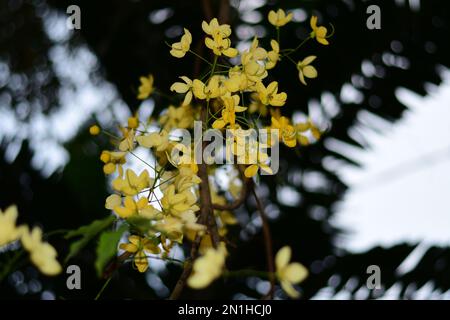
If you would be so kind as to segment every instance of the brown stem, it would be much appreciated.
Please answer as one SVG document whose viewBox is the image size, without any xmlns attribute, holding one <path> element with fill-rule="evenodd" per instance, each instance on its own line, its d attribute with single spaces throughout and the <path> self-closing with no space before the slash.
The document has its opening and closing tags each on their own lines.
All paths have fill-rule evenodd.
<svg viewBox="0 0 450 320">
<path fill-rule="evenodd" d="M 181 275 L 177 282 L 177 283 L 168 299 L 171 300 L 177 300 L 181 294 L 184 288 L 188 278 L 192 270 L 192 266 L 193 264 L 191 259 L 189 258 L 185 263 L 182 274 Z"/>
<path fill-rule="evenodd" d="M 190 258 L 186 260 L 182 273 L 179 279 L 170 296 L 169 295 L 169 300 L 175 300 L 179 298 L 186 284 L 188 278 L 192 271 L 193 263 L 197 256 L 200 243 L 202 237 L 197 233 L 194 241 L 191 248 Z M 198 222 L 204 224 L 204 216 L 199 216 Z"/>
<path fill-rule="evenodd" d="M 230 5 L 229 0 L 221 0 L 220 4 L 220 8 L 219 23 L 226 24 L 230 23 L 229 22 L 230 16 Z"/>
<path fill-rule="evenodd" d="M 266 260 L 269 274 L 269 278 L 271 286 L 269 291 L 267 295 L 269 299 L 273 299 L 274 295 L 275 283 L 275 269 L 273 257 L 273 248 L 271 234 L 269 225 L 265 211 L 261 201 L 258 196 L 256 192 L 253 183 L 251 189 L 256 202 L 257 206 L 262 222 L 264 240 L 265 246 L 266 256 Z"/>
<path fill-rule="evenodd" d="M 212 243 L 214 247 L 217 247 L 220 241 L 220 237 L 219 237 L 215 218 L 213 208 L 210 190 L 206 163 L 201 158 L 201 162 L 199 165 L 198 175 L 201 180 L 200 185 L 200 194 L 201 202 L 200 215 L 204 220 L 208 227 L 208 231 L 211 237 Z M 201 118 L 203 123 L 207 124 L 207 110 L 204 108 L 202 108 L 201 113 Z M 202 156 L 203 158 L 203 151 L 207 145 L 207 141 L 202 141 Z"/>
<path fill-rule="evenodd" d="M 202 160 L 199 166 L 198 175 L 201 180 L 200 187 L 201 208 L 198 223 L 202 224 L 206 224 L 214 247 L 217 247 L 220 240 L 214 215 L 208 178 L 207 168 L 206 164 Z M 178 281 L 169 298 L 171 300 L 178 299 L 182 292 L 186 284 L 188 278 L 192 271 L 193 263 L 197 256 L 199 247 L 200 246 L 201 236 L 197 233 L 195 240 L 192 245 L 191 250 L 191 257 L 186 262 L 182 273 Z M 205 17 L 209 22 L 213 17 L 213 11 L 210 0 L 202 0 L 202 6 Z M 198 76 L 200 67 L 200 59 L 197 58 L 194 67 L 194 78 Z M 208 117 L 206 108 L 202 108 L 201 113 L 201 119 L 205 125 Z M 206 142 L 202 141 L 202 158 L 203 156 L 203 151 L 206 146 Z"/>
<path fill-rule="evenodd" d="M 133 254 L 129 252 L 124 252 L 124 253 L 114 259 L 105 269 L 102 275 L 103 278 L 106 279 L 110 278 L 115 271 L 122 265 L 122 263 L 132 256 Z"/>
<path fill-rule="evenodd" d="M 214 14 L 213 11 L 211 4 L 212 0 L 202 0 L 202 6 L 204 15 L 208 22 L 212 19 L 213 19 Z"/>
</svg>

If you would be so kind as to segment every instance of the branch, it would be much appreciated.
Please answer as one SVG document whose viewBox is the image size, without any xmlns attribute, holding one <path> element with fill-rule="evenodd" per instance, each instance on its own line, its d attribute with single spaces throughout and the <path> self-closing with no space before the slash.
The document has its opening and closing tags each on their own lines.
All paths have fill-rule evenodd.
<svg viewBox="0 0 450 320">
<path fill-rule="evenodd" d="M 219 12 L 220 12 L 219 19 L 219 23 L 226 24 L 228 24 L 230 19 L 230 5 L 229 0 L 221 0 Z"/>
<path fill-rule="evenodd" d="M 209 180 L 207 170 L 207 165 L 202 159 L 201 162 L 198 166 L 199 166 L 198 175 L 201 180 L 200 187 L 200 192 L 201 204 L 200 215 L 203 221 L 205 221 L 208 228 L 208 231 L 211 237 L 212 243 L 214 247 L 217 247 L 220 241 L 220 239 L 217 228 L 212 202 L 209 184 Z M 201 113 L 201 117 L 202 121 L 206 124 L 207 120 L 207 110 L 204 108 L 202 108 Z M 202 141 L 202 155 L 203 157 L 203 152 L 207 145 L 207 141 Z"/>
<path fill-rule="evenodd" d="M 189 258 L 185 263 L 182 274 L 178 280 L 176 285 L 168 299 L 170 300 L 174 300 L 178 299 L 182 292 L 184 288 L 188 278 L 192 270 L 193 263 L 191 258 Z"/>
<path fill-rule="evenodd" d="M 214 14 L 213 11 L 211 4 L 212 1 L 210 0 L 202 0 L 202 6 L 204 15 L 208 22 L 213 19 Z"/>
<path fill-rule="evenodd" d="M 206 224 L 214 247 L 218 246 L 220 239 L 215 219 L 210 190 L 206 163 L 202 161 L 199 165 L 198 175 L 201 180 L 200 187 L 201 208 L 198 222 L 202 224 Z M 201 236 L 197 233 L 195 240 L 191 248 L 191 257 L 187 260 L 182 273 L 176 285 L 169 298 L 171 300 L 178 299 L 186 284 L 188 278 L 192 271 L 193 262 L 197 256 L 199 247 L 200 246 Z M 205 17 L 209 22 L 213 17 L 213 11 L 210 0 L 202 0 L 202 6 Z M 200 60 L 197 56 L 194 66 L 194 78 L 198 76 L 200 69 Z M 201 108 L 201 120 L 206 124 L 208 115 L 205 108 Z M 202 156 L 207 142 L 203 141 L 202 144 Z M 203 49 L 203 45 L 199 43 L 200 49 Z"/>
<path fill-rule="evenodd" d="M 266 214 L 263 206 L 261 201 L 257 195 L 253 183 L 251 187 L 253 195 L 255 199 L 260 216 L 262 221 L 264 241 L 265 242 L 266 260 L 269 274 L 269 278 L 271 286 L 267 296 L 269 299 L 273 299 L 274 295 L 275 283 L 275 270 L 273 256 L 273 248 L 271 235 L 269 226 Z"/>
</svg>

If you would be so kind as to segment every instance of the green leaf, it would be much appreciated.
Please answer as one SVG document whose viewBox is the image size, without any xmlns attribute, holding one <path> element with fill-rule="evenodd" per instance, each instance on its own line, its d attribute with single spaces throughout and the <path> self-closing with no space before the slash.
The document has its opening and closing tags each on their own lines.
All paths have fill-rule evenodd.
<svg viewBox="0 0 450 320">
<path fill-rule="evenodd" d="M 81 236 L 81 238 L 70 245 L 69 252 L 65 260 L 66 263 L 72 258 L 80 252 L 89 242 L 103 230 L 108 227 L 116 220 L 115 216 L 111 215 L 103 219 L 93 221 L 90 225 L 83 226 L 78 229 L 70 231 L 66 234 L 65 239 L 68 239 Z"/>
<path fill-rule="evenodd" d="M 118 230 L 114 231 L 105 231 L 101 234 L 99 242 L 97 248 L 96 253 L 97 251 L 97 257 L 95 263 L 95 267 L 98 275 L 101 276 L 105 266 L 117 253 L 117 247 L 121 237 L 124 232 L 128 229 L 127 225 L 123 224 Z"/>
</svg>

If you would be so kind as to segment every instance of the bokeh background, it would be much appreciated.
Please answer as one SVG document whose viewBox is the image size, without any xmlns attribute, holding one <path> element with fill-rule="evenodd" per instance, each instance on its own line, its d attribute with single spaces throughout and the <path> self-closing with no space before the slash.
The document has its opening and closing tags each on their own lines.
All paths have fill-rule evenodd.
<svg viewBox="0 0 450 320">
<path fill-rule="evenodd" d="M 282 63 L 274 71 L 282 89 L 289 93 L 289 103 L 283 111 L 296 117 L 309 113 L 326 133 L 320 142 L 295 152 L 284 150 L 280 171 L 276 176 L 264 178 L 258 191 L 263 196 L 272 228 L 275 250 L 288 243 L 293 249 L 294 259 L 306 264 L 311 276 L 301 285 L 302 299 L 450 299 L 450 71 L 450 44 L 449 40 L 450 2 L 445 0 L 400 0 L 396 1 L 318 0 L 231 0 L 229 6 L 222 0 L 211 0 L 213 11 L 227 8 L 237 48 L 244 48 L 254 36 L 274 36 L 274 30 L 267 22 L 267 12 L 280 6 L 293 12 L 295 21 L 282 29 L 281 43 L 286 47 L 295 47 L 309 32 L 309 15 L 315 14 L 327 25 L 331 22 L 337 31 L 326 48 L 310 41 L 298 57 L 316 54 L 319 78 L 302 87 L 290 63 Z M 109 190 L 98 159 L 100 151 L 109 147 L 107 139 L 94 139 L 88 135 L 87 127 L 96 122 L 105 128 L 112 128 L 138 109 L 142 118 L 157 113 L 168 105 L 157 96 L 142 103 L 135 98 L 139 77 L 152 72 L 155 76 L 157 87 L 166 92 L 178 74 L 192 76 L 193 57 L 178 60 L 171 57 L 165 41 L 172 43 L 186 26 L 197 40 L 201 35 L 200 24 L 205 15 L 203 1 L 115 0 L 0 0 L 0 208 L 17 203 L 21 222 L 43 226 L 46 231 L 75 228 L 111 214 L 103 207 Z M 32 266 L 20 268 L 0 284 L 0 298 L 47 299 L 93 299 L 105 282 L 96 276 L 94 266 L 96 240 L 69 262 L 82 268 L 82 290 L 66 290 L 66 275 L 50 278 L 42 276 Z M 181 272 L 179 267 L 151 261 L 151 271 L 139 275 L 129 264 L 120 268 L 103 294 L 103 298 L 153 299 L 167 297 Z M 250 201 L 236 213 L 243 228 L 232 231 L 233 240 L 239 241 L 228 262 L 229 269 L 252 267 L 263 270 L 265 265 L 261 226 L 254 204 Z M 218 281 L 205 291 L 184 290 L 182 298 L 258 298 L 268 290 L 268 282 L 255 277 L 246 280 Z M 75 3 L 81 7 L 81 30 L 66 29 L 66 7 Z M 368 30 L 366 8 L 372 4 L 381 6 L 382 30 Z M 366 269 L 370 264 L 381 267 L 382 290 L 368 290 Z M 55 234 L 49 238 L 64 258 L 67 253 L 68 242 Z M 280 289 L 276 291 L 277 298 L 286 298 Z M 4 262 L 4 255 L 0 254 L 0 267 Z"/>
</svg>

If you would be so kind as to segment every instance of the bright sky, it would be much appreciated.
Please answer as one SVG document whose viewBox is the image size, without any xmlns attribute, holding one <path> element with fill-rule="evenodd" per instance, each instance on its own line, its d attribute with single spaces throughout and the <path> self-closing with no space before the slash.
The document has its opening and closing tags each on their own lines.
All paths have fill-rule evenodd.
<svg viewBox="0 0 450 320">
<path fill-rule="evenodd" d="M 446 81 L 439 87 L 431 87 L 429 96 L 421 97 L 404 89 L 398 89 L 397 97 L 409 108 L 402 119 L 393 125 L 388 125 L 381 120 L 362 113 L 360 120 L 368 125 L 359 125 L 356 129 L 368 142 L 370 149 L 360 151 L 349 148 L 345 152 L 361 164 L 362 168 L 346 166 L 340 168 L 337 173 L 350 187 L 336 214 L 332 223 L 350 232 L 339 240 L 339 245 L 352 251 L 363 251 L 378 245 L 389 246 L 406 241 L 413 243 L 424 241 L 429 244 L 448 245 L 450 241 L 450 130 L 450 71 L 443 72 Z M 369 127 L 382 129 L 381 133 Z"/>
</svg>

